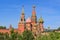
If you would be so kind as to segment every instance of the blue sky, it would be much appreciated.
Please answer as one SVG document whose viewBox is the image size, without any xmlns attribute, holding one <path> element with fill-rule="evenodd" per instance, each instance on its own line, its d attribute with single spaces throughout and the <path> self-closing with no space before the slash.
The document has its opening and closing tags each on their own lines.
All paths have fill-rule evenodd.
<svg viewBox="0 0 60 40">
<path fill-rule="evenodd" d="M 20 19 L 21 11 L 22 11 L 21 8 L 22 10 L 22 5 L 24 5 L 24 10 L 26 19 L 30 16 L 32 15 L 32 6 L 35 5 L 36 7 L 36 11 L 37 19 L 39 19 L 41 15 L 42 15 L 42 16 L 44 20 L 44 28 L 48 28 L 49 25 L 50 27 L 50 28 L 54 29 L 59 27 L 60 25 L 60 0 L 0 0 L 0 26 L 3 25 L 1 26 L 6 26 L 8 29 L 10 24 L 12 24 L 13 27 L 16 28 L 18 27 L 18 23 Z"/>
</svg>

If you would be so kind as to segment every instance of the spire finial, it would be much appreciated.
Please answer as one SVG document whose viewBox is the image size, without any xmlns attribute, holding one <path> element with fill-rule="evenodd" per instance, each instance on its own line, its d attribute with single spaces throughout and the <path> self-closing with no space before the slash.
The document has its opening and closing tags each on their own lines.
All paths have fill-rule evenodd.
<svg viewBox="0 0 60 40">
<path fill-rule="evenodd" d="M 22 5 L 22 14 L 24 14 L 24 5 Z"/>
<path fill-rule="evenodd" d="M 33 5 L 33 8 L 35 8 L 35 5 Z"/>
<path fill-rule="evenodd" d="M 36 14 L 35 9 L 35 5 L 33 5 L 33 9 L 32 14 L 35 15 Z"/>
<path fill-rule="evenodd" d="M 33 10 L 35 10 L 35 5 L 33 5 Z"/>
</svg>

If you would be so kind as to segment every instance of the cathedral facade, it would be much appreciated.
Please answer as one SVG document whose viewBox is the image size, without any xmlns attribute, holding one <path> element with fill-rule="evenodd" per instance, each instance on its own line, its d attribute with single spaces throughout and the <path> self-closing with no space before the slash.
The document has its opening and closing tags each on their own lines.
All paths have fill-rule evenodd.
<svg viewBox="0 0 60 40">
<path fill-rule="evenodd" d="M 22 11 L 20 20 L 18 24 L 18 31 L 22 32 L 21 33 L 25 31 L 23 30 L 29 30 L 33 32 L 33 34 L 37 34 L 44 31 L 43 24 L 44 22 L 41 16 L 40 18 L 37 22 L 36 10 L 35 12 L 35 6 L 33 6 L 32 15 L 33 16 L 26 18 L 28 19 L 25 19 L 24 8 L 25 7 L 22 7 Z"/>
<path fill-rule="evenodd" d="M 26 18 L 28 19 L 25 19 L 24 8 L 23 6 L 22 8 L 22 12 L 20 18 L 20 20 L 18 24 L 18 28 L 13 30 L 15 31 L 13 32 L 23 33 L 25 31 L 23 30 L 28 30 L 33 31 L 31 32 L 35 35 L 39 33 L 44 31 L 43 24 L 44 22 L 41 16 L 40 18 L 37 22 L 36 10 L 35 12 L 35 6 L 33 6 L 32 15 L 33 16 Z M 0 32 L 3 33 L 9 33 L 10 35 L 10 30 L 12 29 L 12 25 L 11 24 L 9 29 L 0 29 Z"/>
</svg>

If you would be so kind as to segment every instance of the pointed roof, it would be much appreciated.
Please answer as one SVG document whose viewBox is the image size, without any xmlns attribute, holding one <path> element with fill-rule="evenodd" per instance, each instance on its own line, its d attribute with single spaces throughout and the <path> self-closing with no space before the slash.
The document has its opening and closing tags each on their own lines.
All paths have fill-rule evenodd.
<svg viewBox="0 0 60 40">
<path fill-rule="evenodd" d="M 42 17 L 43 16 L 41 16 L 38 22 L 43 23 L 44 21 Z"/>
<path fill-rule="evenodd" d="M 33 15 L 36 14 L 35 10 L 35 6 L 33 4 L 33 8 L 32 13 Z"/>
<path fill-rule="evenodd" d="M 24 15 L 24 4 L 22 7 L 22 15 Z"/>
</svg>

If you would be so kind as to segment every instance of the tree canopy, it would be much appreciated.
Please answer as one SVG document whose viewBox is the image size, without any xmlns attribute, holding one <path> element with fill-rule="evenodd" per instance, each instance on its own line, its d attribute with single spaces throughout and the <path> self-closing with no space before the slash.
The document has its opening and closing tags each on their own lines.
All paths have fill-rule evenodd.
<svg viewBox="0 0 60 40">
<path fill-rule="evenodd" d="M 6 26 L 0 26 L 0 29 L 6 29 Z"/>
</svg>

